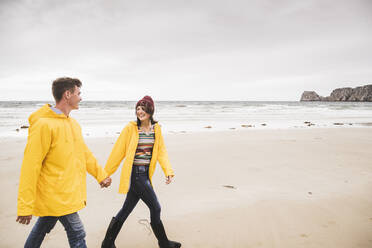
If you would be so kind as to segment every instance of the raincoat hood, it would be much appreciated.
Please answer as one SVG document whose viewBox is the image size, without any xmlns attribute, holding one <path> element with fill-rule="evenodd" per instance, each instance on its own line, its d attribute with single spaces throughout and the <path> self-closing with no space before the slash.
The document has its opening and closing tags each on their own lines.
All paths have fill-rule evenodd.
<svg viewBox="0 0 372 248">
<path fill-rule="evenodd" d="M 58 118 L 67 119 L 68 117 L 64 114 L 63 113 L 59 114 L 55 113 L 51 108 L 51 105 L 49 104 L 45 104 L 40 108 L 29 116 L 28 120 L 30 125 L 30 127 L 34 124 L 41 118 L 47 117 L 48 118 Z"/>
<path fill-rule="evenodd" d="M 129 125 L 137 127 L 137 122 L 133 121 L 131 121 L 130 120 Z"/>
</svg>

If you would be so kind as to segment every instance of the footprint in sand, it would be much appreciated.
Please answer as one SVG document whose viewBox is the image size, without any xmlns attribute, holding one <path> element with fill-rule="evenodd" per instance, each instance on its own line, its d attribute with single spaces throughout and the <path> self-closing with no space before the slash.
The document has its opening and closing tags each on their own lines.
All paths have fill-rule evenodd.
<svg viewBox="0 0 372 248">
<path fill-rule="evenodd" d="M 145 219 L 142 219 L 138 220 L 138 223 L 144 226 L 145 228 L 146 230 L 147 228 L 148 234 L 149 235 L 153 234 L 152 233 L 152 230 L 150 228 L 150 224 L 149 220 Z"/>
<path fill-rule="evenodd" d="M 17 158 L 15 157 L 1 157 L 0 160 L 1 161 L 11 160 Z"/>
</svg>

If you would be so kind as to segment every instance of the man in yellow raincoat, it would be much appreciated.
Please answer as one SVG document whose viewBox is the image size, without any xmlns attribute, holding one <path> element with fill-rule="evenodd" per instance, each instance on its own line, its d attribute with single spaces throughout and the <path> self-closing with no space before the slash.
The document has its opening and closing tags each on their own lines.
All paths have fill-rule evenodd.
<svg viewBox="0 0 372 248">
<path fill-rule="evenodd" d="M 39 217 L 26 242 L 24 247 L 40 247 L 45 235 L 51 231 L 58 220 L 64 225 L 67 234 L 70 247 L 86 247 L 84 227 L 77 212 L 86 206 L 86 172 L 95 177 L 102 187 L 108 187 L 111 183 L 111 179 L 99 164 L 84 142 L 79 124 L 68 114 L 74 109 L 78 109 L 81 100 L 80 91 L 82 84 L 80 80 L 66 77 L 57 79 L 53 82 L 52 90 L 56 103 L 54 107 L 47 104 L 29 116 L 30 125 L 27 144 L 24 153 L 19 185 L 17 215 L 16 221 L 23 224 L 29 224 L 33 214 Z"/>
</svg>

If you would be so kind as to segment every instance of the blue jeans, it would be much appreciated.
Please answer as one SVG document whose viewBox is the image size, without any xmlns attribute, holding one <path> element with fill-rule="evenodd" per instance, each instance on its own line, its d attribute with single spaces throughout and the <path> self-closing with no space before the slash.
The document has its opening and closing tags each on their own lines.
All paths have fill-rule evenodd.
<svg viewBox="0 0 372 248">
<path fill-rule="evenodd" d="M 116 216 L 115 218 L 120 221 L 124 222 L 132 211 L 140 199 L 147 205 L 150 211 L 150 218 L 152 223 L 157 224 L 161 221 L 160 216 L 161 211 L 161 207 L 149 179 L 149 166 L 137 166 L 133 165 L 132 170 L 131 179 L 131 183 L 130 188 L 123 206 Z"/>
<path fill-rule="evenodd" d="M 28 237 L 24 247 L 27 248 L 36 248 L 40 247 L 46 234 L 50 232 L 54 227 L 58 219 L 64 227 L 67 234 L 69 244 L 71 248 L 86 248 L 85 236 L 86 236 L 83 225 L 77 212 L 74 213 L 57 217 L 51 216 L 39 217 L 31 232 Z"/>
</svg>

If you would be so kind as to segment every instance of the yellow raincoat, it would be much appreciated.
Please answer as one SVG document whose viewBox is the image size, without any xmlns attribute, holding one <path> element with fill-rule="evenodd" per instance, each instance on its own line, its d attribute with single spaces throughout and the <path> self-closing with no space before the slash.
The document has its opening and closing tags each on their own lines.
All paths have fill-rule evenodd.
<svg viewBox="0 0 372 248">
<path fill-rule="evenodd" d="M 138 128 L 136 122 L 132 121 L 123 129 L 113 148 L 105 167 L 105 171 L 111 176 L 118 168 L 123 159 L 126 158 L 124 162 L 121 174 L 119 189 L 119 193 L 124 194 L 128 192 L 129 188 L 132 166 L 134 159 L 138 143 L 139 137 Z M 155 142 L 153 147 L 152 158 L 149 167 L 149 175 L 150 183 L 156 167 L 156 162 L 159 161 L 165 175 L 168 176 L 174 175 L 173 171 L 168 158 L 168 154 L 166 150 L 162 135 L 160 126 L 156 123 L 154 127 L 155 135 Z"/>
<path fill-rule="evenodd" d="M 57 114 L 47 104 L 29 116 L 29 121 L 30 125 L 28 139 L 24 154 L 20 177 L 18 197 L 18 206 L 17 215 L 22 216 L 30 215 L 41 216 L 60 216 L 73 213 L 85 207 L 86 203 L 86 171 L 93 176 L 100 182 L 107 177 L 107 174 L 99 164 L 84 142 L 79 124 L 74 119 L 63 114 Z"/>
</svg>

